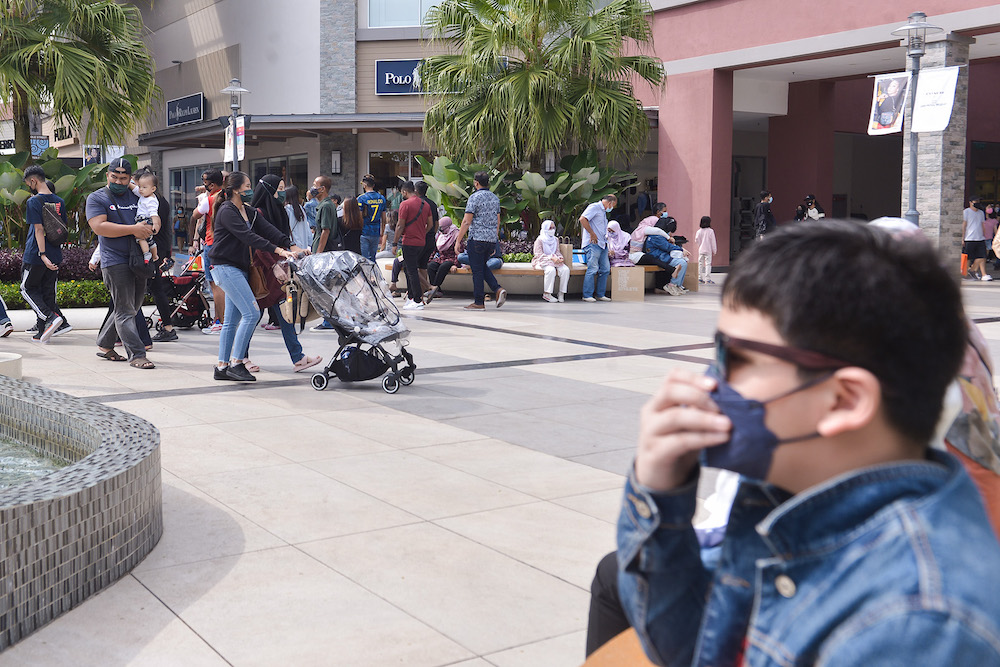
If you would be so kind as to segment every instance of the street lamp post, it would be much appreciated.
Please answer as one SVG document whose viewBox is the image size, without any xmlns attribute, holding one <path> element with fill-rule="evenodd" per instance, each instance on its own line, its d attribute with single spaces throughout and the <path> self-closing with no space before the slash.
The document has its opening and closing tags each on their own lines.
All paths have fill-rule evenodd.
<svg viewBox="0 0 1000 667">
<path fill-rule="evenodd" d="M 920 68 L 920 60 L 925 52 L 926 37 L 928 33 L 940 32 L 944 29 L 926 22 L 926 14 L 922 12 L 914 12 L 908 18 L 908 23 L 895 30 L 891 34 L 907 38 L 907 55 L 911 60 L 910 107 L 909 115 L 905 122 L 912 128 L 914 106 L 916 98 L 916 91 Z M 904 215 L 906 219 L 915 224 L 919 224 L 919 213 L 916 208 L 917 190 L 917 168 L 918 134 L 911 129 L 909 147 L 909 176 L 908 209 Z"/>
<path fill-rule="evenodd" d="M 241 103 L 241 96 L 250 92 L 250 91 L 242 87 L 239 79 L 233 78 L 230 82 L 229 86 L 219 92 L 230 94 L 231 102 L 231 118 L 232 146 L 232 154 L 233 172 L 239 171 L 238 166 L 237 127 L 237 118 Z"/>
</svg>

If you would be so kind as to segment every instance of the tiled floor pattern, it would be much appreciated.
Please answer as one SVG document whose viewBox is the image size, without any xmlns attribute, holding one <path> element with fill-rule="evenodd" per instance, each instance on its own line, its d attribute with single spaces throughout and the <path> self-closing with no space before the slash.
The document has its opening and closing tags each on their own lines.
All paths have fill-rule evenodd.
<svg viewBox="0 0 1000 667">
<path fill-rule="evenodd" d="M 245 665 L 570 666 L 582 663 L 591 572 L 601 556 L 612 548 L 623 473 L 633 454 L 639 408 L 670 368 L 705 369 L 717 310 L 718 287 L 685 298 L 651 297 L 641 304 L 554 304 L 514 298 L 501 310 L 467 314 L 464 299 L 440 299 L 411 323 L 412 351 L 420 368 L 415 384 L 390 397 L 374 382 L 312 390 L 306 378 L 293 374 L 279 335 L 258 330 L 250 353 L 263 369 L 257 386 L 223 385 L 210 378 L 219 339 L 191 331 L 149 353 L 158 370 L 141 371 L 95 358 L 92 331 L 73 332 L 41 347 L 21 332 L 1 341 L 0 348 L 23 354 L 26 378 L 73 395 L 89 396 L 152 421 L 162 433 L 165 534 L 155 551 L 128 577 L 1 655 L 0 665 Z M 965 287 L 971 315 L 985 319 L 1000 314 L 1000 287 L 974 285 Z M 329 355 L 336 347 L 330 335 L 308 332 L 301 337 L 307 353 Z M 1000 321 L 981 326 L 986 337 L 1000 339 Z"/>
</svg>

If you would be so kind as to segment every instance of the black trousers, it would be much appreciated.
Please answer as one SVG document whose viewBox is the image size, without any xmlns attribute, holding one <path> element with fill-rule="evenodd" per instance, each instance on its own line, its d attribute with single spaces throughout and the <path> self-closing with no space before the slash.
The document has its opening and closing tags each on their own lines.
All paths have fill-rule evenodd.
<svg viewBox="0 0 1000 667">
<path fill-rule="evenodd" d="M 436 248 L 436 235 L 433 226 L 427 231 L 425 238 L 425 243 L 420 253 L 417 268 L 427 270 L 429 260 Z"/>
<path fill-rule="evenodd" d="M 419 258 L 423 250 L 423 246 L 415 246 L 403 245 L 402 248 L 404 268 L 407 284 L 408 295 L 410 299 L 417 302 L 421 301 L 422 296 L 420 288 L 421 287 L 418 270 L 419 262 Z"/>
<path fill-rule="evenodd" d="M 664 289 L 672 277 L 675 268 L 668 263 L 663 262 L 652 255 L 647 253 L 642 255 L 636 265 L 653 265 L 658 266 L 664 270 L 654 273 L 654 283 L 656 288 L 660 289 Z"/>
<path fill-rule="evenodd" d="M 171 315 L 172 309 L 170 305 L 170 294 L 171 284 L 159 271 L 155 271 L 154 275 L 147 283 L 147 291 L 152 296 L 158 312 L 164 326 L 171 325 Z"/>
<path fill-rule="evenodd" d="M 56 288 L 58 276 L 58 271 L 52 271 L 43 264 L 24 264 L 20 289 L 22 296 L 35 313 L 38 323 L 42 324 L 54 313 L 62 315 L 56 303 Z"/>
<path fill-rule="evenodd" d="M 600 561 L 591 586 L 591 596 L 586 643 L 586 653 L 588 657 L 606 643 L 631 626 L 621 605 L 618 591 L 617 576 L 618 568 L 616 552 L 611 552 Z"/>
<path fill-rule="evenodd" d="M 446 278 L 454 264 L 452 261 L 446 261 L 442 262 L 428 262 L 428 275 L 431 286 L 441 287 L 445 278 Z"/>
</svg>

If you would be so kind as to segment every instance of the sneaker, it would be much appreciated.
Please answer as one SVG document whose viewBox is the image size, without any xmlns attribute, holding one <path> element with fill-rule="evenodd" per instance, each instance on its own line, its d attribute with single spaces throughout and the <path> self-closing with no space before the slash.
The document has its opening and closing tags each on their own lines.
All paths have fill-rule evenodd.
<svg viewBox="0 0 1000 667">
<path fill-rule="evenodd" d="M 582 301 L 586 302 L 591 303 L 598 301 L 593 297 L 583 297 Z"/>
<path fill-rule="evenodd" d="M 423 310 L 425 305 L 421 302 L 417 302 L 410 299 L 407 299 L 402 309 L 405 310 Z"/>
<path fill-rule="evenodd" d="M 983 281 L 992 281 L 993 279 L 991 275 L 987 274 L 984 273 L 981 279 Z"/>
<path fill-rule="evenodd" d="M 559 303 L 563 303 L 565 299 L 565 292 L 558 294 L 557 300 Z"/>
<path fill-rule="evenodd" d="M 37 334 L 39 330 L 39 326 L 37 322 L 35 322 L 37 323 L 33 326 L 25 330 L 26 333 Z"/>
<path fill-rule="evenodd" d="M 671 283 L 667 284 L 666 289 L 668 293 L 674 296 L 680 296 L 684 294 L 678 286 Z"/>
<path fill-rule="evenodd" d="M 323 332 L 334 331 L 336 327 L 334 327 L 325 321 L 321 322 L 321 323 L 310 328 L 311 331 L 319 332 Z"/>
<path fill-rule="evenodd" d="M 608 302 L 612 301 L 612 299 L 608 297 L 604 296 L 602 296 L 597 298 L 597 301 L 604 302 Z"/>
<path fill-rule="evenodd" d="M 716 284 L 715 281 L 710 278 L 705 279 L 705 283 L 710 285 L 714 285 Z"/>
<path fill-rule="evenodd" d="M 164 329 L 156 333 L 151 339 L 153 342 L 164 342 L 177 341 L 179 338 L 177 332 L 172 329 L 168 331 Z"/>
<path fill-rule="evenodd" d="M 475 311 L 481 311 L 485 310 L 485 306 L 481 304 L 472 303 L 464 307 L 464 310 Z"/>
<path fill-rule="evenodd" d="M 56 314 L 53 314 L 46 320 L 44 328 L 40 334 L 39 340 L 44 343 L 48 341 L 56 330 L 62 325 L 64 321 L 62 317 Z"/>
<path fill-rule="evenodd" d="M 558 299 L 550 294 L 543 294 L 542 298 L 547 302 L 552 303 L 557 303 Z"/>
<path fill-rule="evenodd" d="M 698 281 L 701 284 L 706 284 L 706 280 L 702 278 L 699 278 Z"/>
<path fill-rule="evenodd" d="M 262 324 L 261 327 L 262 328 L 267 331 L 273 331 L 280 330 L 280 326 L 270 323 L 265 323 L 267 324 Z"/>
<path fill-rule="evenodd" d="M 213 324 L 209 327 L 204 328 L 201 330 L 203 334 L 210 335 L 215 334 L 219 334 L 222 329 L 222 324 L 219 320 L 215 320 Z"/>
<path fill-rule="evenodd" d="M 508 294 L 506 290 L 501 287 L 496 292 L 496 307 L 499 308 L 503 306 L 506 301 Z"/>
<path fill-rule="evenodd" d="M 214 371 L 214 379 L 217 380 L 227 381 L 231 379 L 226 372 L 229 367 L 223 367 L 215 366 Z"/>
<path fill-rule="evenodd" d="M 0 337 L 8 337 L 13 330 L 13 326 L 9 319 L 0 325 Z"/>
<path fill-rule="evenodd" d="M 64 320 L 63 324 L 52 334 L 53 337 L 57 337 L 70 332 L 74 329 L 69 323 Z"/>
<path fill-rule="evenodd" d="M 256 381 L 256 377 L 249 372 L 243 363 L 237 363 L 235 364 L 230 364 L 225 370 L 228 379 L 235 381 L 251 382 Z"/>
</svg>

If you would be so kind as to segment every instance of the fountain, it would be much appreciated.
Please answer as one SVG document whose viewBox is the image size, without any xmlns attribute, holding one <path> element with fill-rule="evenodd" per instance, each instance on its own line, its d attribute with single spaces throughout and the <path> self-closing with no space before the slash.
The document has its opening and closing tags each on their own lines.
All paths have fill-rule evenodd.
<svg viewBox="0 0 1000 667">
<path fill-rule="evenodd" d="M 27 446 L 53 463 L 53 468 L 0 490 L 0 650 L 4 649 L 129 573 L 153 548 L 162 534 L 162 520 L 159 433 L 151 424 L 124 412 L 0 375 L 0 439 Z"/>
</svg>

